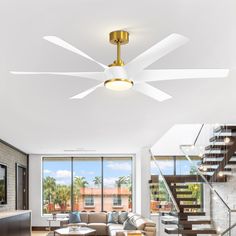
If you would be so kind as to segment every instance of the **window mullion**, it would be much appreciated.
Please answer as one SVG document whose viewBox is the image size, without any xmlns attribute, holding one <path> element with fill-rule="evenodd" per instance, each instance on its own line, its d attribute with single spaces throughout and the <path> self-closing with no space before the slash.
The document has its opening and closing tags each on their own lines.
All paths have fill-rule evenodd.
<svg viewBox="0 0 236 236">
<path fill-rule="evenodd" d="M 74 159 L 75 158 L 71 157 L 71 210 L 73 213 L 74 209 L 74 196 L 73 198 L 74 195 L 73 190 L 74 192 L 73 185 L 73 178 L 74 178 L 73 174 L 74 170 L 73 172 L 74 166 L 73 167 L 74 162 L 73 164 L 74 160 Z"/>
<path fill-rule="evenodd" d="M 102 156 L 101 159 L 101 163 L 102 161 L 101 166 L 101 181 L 102 179 L 101 184 L 101 211 L 104 211 L 104 179 L 103 178 L 104 174 L 103 176 L 104 165 L 103 167 L 104 161 Z"/>
</svg>

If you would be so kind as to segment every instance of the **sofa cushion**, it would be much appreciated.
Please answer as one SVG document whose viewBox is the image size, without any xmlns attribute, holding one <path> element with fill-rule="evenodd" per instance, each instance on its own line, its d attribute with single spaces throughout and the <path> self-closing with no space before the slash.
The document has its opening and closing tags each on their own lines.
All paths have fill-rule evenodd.
<svg viewBox="0 0 236 236">
<path fill-rule="evenodd" d="M 72 212 L 70 213 L 69 214 L 69 223 L 80 223 L 81 222 L 80 213 L 78 212 Z"/>
<path fill-rule="evenodd" d="M 132 223 L 132 218 L 128 218 L 124 223 L 123 225 L 123 229 L 126 230 L 136 230 L 137 228 L 135 224 L 134 223 L 133 221 Z"/>
<path fill-rule="evenodd" d="M 96 235 L 107 235 L 107 224 L 105 223 L 89 223 L 87 226 L 91 228 L 96 230 Z"/>
<path fill-rule="evenodd" d="M 88 219 L 88 223 L 105 223 L 106 225 L 107 221 L 107 214 L 103 212 L 98 212 L 100 213 L 89 213 Z"/>
<path fill-rule="evenodd" d="M 136 229 L 139 230 L 143 230 L 145 226 L 146 222 L 146 219 L 140 215 L 133 213 L 129 213 L 128 216 L 128 218 L 133 225 L 135 225 Z"/>
<path fill-rule="evenodd" d="M 123 224 L 127 219 L 128 217 L 128 212 L 120 212 L 118 218 L 118 220 L 119 224 Z"/>
<path fill-rule="evenodd" d="M 113 223 L 118 224 L 119 222 L 119 212 L 109 212 L 108 215 L 108 223 Z"/>
<path fill-rule="evenodd" d="M 88 213 L 86 212 L 80 212 L 80 214 L 81 222 L 86 223 L 88 223 Z"/>
<path fill-rule="evenodd" d="M 109 231 L 114 230 L 119 230 L 117 229 L 122 230 L 123 229 L 123 225 L 121 224 L 109 223 L 108 225 L 108 229 Z"/>
<path fill-rule="evenodd" d="M 109 223 L 108 226 L 108 230 L 109 236 L 116 236 L 117 232 L 125 232 L 125 230 L 123 230 L 123 226 L 124 225 L 120 224 Z"/>
</svg>

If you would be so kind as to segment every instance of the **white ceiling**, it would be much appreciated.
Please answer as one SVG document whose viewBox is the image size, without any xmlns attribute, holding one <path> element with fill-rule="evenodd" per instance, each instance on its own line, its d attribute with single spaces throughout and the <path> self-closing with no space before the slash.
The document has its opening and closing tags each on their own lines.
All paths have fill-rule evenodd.
<svg viewBox="0 0 236 236">
<path fill-rule="evenodd" d="M 214 122 L 223 123 L 235 123 L 236 119 L 236 79 L 234 70 L 236 63 L 236 13 L 236 0 L 144 0 L 132 1 L 122 0 L 118 1 L 96 0 L 27 0 L 0 0 L 0 138 L 12 144 L 28 153 L 62 153 L 66 149 L 83 148 L 100 152 L 132 152 L 143 146 L 151 145 L 175 123 L 210 123 Z M 104 64 L 110 64 L 115 58 L 115 48 L 107 42 L 109 32 L 117 29 L 127 29 L 130 33 L 130 44 L 123 48 L 122 57 L 127 62 L 163 38 L 174 32 L 182 34 L 191 39 L 189 43 L 153 64 L 150 68 L 228 68 L 232 70 L 229 77 L 224 79 L 207 79 L 185 80 L 151 83 L 155 86 L 172 95 L 173 99 L 160 103 L 131 90 L 119 93 L 113 92 L 102 88 L 82 100 L 71 100 L 67 98 L 97 83 L 88 79 L 79 79 L 74 77 L 42 76 L 14 76 L 9 74 L 9 70 L 32 71 L 102 71 L 99 66 L 76 55 L 53 45 L 41 38 L 46 35 L 55 35 L 62 38 L 76 46 Z"/>
</svg>

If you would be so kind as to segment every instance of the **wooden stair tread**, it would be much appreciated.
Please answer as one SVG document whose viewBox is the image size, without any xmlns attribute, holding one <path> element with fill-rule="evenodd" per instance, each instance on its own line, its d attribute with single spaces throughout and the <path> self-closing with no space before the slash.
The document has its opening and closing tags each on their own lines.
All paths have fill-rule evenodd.
<svg viewBox="0 0 236 236">
<path fill-rule="evenodd" d="M 228 145 L 227 146 L 225 145 L 209 145 L 205 147 L 205 150 L 223 150 L 227 149 Z"/>
<path fill-rule="evenodd" d="M 176 191 L 175 193 L 178 195 L 192 195 L 192 191 Z"/>
<path fill-rule="evenodd" d="M 178 197 L 177 195 L 176 201 L 197 201 L 197 199 L 193 197 L 188 197 L 190 198 L 186 197 Z"/>
<path fill-rule="evenodd" d="M 178 220 L 176 219 L 163 219 L 162 218 L 161 223 L 166 225 L 170 225 L 174 224 L 174 225 L 178 224 Z"/>
<path fill-rule="evenodd" d="M 216 132 L 216 133 L 221 131 L 222 132 L 227 132 L 225 131 L 229 132 L 236 131 L 236 126 L 220 126 L 216 128 L 215 127 L 214 132 Z"/>
<path fill-rule="evenodd" d="M 183 208 L 201 208 L 201 205 L 197 204 L 192 205 L 194 204 L 182 204 L 178 207 Z"/>
<path fill-rule="evenodd" d="M 195 230 L 190 229 L 186 229 L 170 228 L 165 228 L 165 232 L 169 234 L 186 234 L 190 235 L 203 234 L 217 234 L 217 231 L 214 229 L 193 229 Z"/>
<path fill-rule="evenodd" d="M 204 212 L 178 212 L 180 213 L 175 212 L 171 212 L 170 215 L 173 216 L 179 216 L 177 215 L 182 216 L 204 216 L 207 214 Z"/>
<path fill-rule="evenodd" d="M 207 171 L 201 171 L 204 175 L 204 172 L 214 172 L 217 170 L 214 168 L 207 168 Z M 224 172 L 228 172 L 231 173 L 232 169 L 230 168 L 226 168 L 226 166 L 223 170 Z"/>
<path fill-rule="evenodd" d="M 178 219 L 162 219 L 162 224 L 169 225 L 184 225 L 182 226 L 189 225 L 208 225 L 208 224 L 210 225 L 212 223 L 211 220 L 200 220 L 202 219 L 198 220 L 182 220 L 178 221 Z"/>
<path fill-rule="evenodd" d="M 221 136 L 214 136 L 209 139 L 210 142 L 224 142 L 224 139 L 230 136 L 226 135 L 223 135 Z"/>
<path fill-rule="evenodd" d="M 173 187 L 171 188 L 180 189 L 188 189 L 189 188 L 188 185 L 174 185 L 170 187 Z"/>
<path fill-rule="evenodd" d="M 176 176 L 170 175 L 172 176 L 168 175 L 168 177 L 166 174 L 165 178 L 168 184 L 169 182 L 169 185 L 178 183 L 192 183 L 203 182 L 202 178 L 200 176 L 192 175 L 186 175 Z"/>
<path fill-rule="evenodd" d="M 225 155 L 221 153 L 206 153 L 202 156 L 204 157 L 211 158 L 209 157 L 220 158 L 224 158 Z"/>
<path fill-rule="evenodd" d="M 195 220 L 186 220 L 188 221 L 184 220 L 180 220 L 179 223 L 179 224 L 184 225 L 199 225 L 206 224 L 210 224 L 213 222 L 210 220 L 200 220 L 202 219 L 198 220 L 199 219 Z"/>
</svg>

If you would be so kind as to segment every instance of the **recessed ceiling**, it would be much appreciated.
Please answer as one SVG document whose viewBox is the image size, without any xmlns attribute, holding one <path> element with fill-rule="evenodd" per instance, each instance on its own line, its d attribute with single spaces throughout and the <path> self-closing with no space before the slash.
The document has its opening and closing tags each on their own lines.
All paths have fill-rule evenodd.
<svg viewBox="0 0 236 236">
<path fill-rule="evenodd" d="M 236 111 L 234 107 L 236 99 L 236 74 L 234 70 L 236 63 L 236 30 L 235 26 L 236 18 L 235 12 L 236 4 L 234 0 L 217 1 L 213 0 L 180 0 L 118 1 L 92 0 L 50 1 L 2 0 L 0 4 L 0 27 L 1 31 L 0 46 L 0 138 L 12 144 L 28 153 L 64 153 L 64 150 L 95 150 L 95 152 L 133 152 L 144 146 L 150 146 L 175 123 L 235 123 Z M 123 47 L 122 59 L 127 62 L 165 37 L 172 33 L 179 33 L 188 37 L 190 42 L 153 64 L 150 68 L 160 69 L 169 68 L 228 68 L 232 70 L 228 78 L 220 79 L 204 79 L 154 82 L 153 85 L 172 95 L 173 99 L 160 103 L 133 91 L 115 92 L 100 88 L 94 93 L 82 100 L 68 100 L 70 96 L 88 88 L 96 83 L 88 79 L 80 79 L 72 77 L 59 76 L 16 76 L 9 74 L 9 70 L 22 71 L 97 71 L 102 70 L 97 65 L 51 44 L 42 39 L 46 35 L 54 35 L 62 38 L 108 66 L 114 60 L 115 47 L 108 43 L 108 32 L 118 29 L 124 29 L 130 31 L 130 43 Z"/>
</svg>

